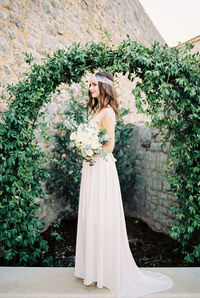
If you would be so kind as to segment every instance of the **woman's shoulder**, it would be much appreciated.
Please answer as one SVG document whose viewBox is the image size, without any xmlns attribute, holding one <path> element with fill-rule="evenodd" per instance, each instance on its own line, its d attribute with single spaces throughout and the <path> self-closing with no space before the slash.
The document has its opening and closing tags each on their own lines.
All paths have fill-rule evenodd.
<svg viewBox="0 0 200 298">
<path fill-rule="evenodd" d="M 110 105 L 108 105 L 100 111 L 103 111 L 101 112 L 106 111 L 110 111 L 114 113 L 115 113 L 113 109 Z"/>
<path fill-rule="evenodd" d="M 108 112 L 108 116 L 109 114 L 114 121 L 116 120 L 115 113 L 113 109 L 109 104 L 108 106 L 102 109 L 100 113 L 101 113 L 102 116 L 101 117 L 102 119 L 104 115 Z"/>
</svg>

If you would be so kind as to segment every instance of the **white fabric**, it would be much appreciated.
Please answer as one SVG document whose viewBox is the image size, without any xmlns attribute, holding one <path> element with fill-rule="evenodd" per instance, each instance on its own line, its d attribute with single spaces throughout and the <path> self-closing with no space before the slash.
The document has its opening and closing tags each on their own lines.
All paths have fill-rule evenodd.
<svg viewBox="0 0 200 298">
<path fill-rule="evenodd" d="M 99 288 L 108 287 L 115 298 L 134 298 L 155 292 L 167 290 L 174 284 L 170 277 L 157 272 L 138 269 L 130 250 L 127 234 L 119 180 L 114 157 L 109 152 L 107 161 L 97 155 L 95 166 L 90 166 L 87 162 L 83 161 L 82 173 L 80 189 L 78 220 L 76 244 L 75 267 L 75 276 L 84 279 L 84 284 L 88 285 L 96 281 Z M 110 108 L 107 108 L 90 120 L 98 128 L 97 123 L 103 116 L 107 112 L 114 121 L 115 112 Z"/>
<path fill-rule="evenodd" d="M 113 86 L 113 81 L 104 76 L 98 75 L 92 75 L 91 79 L 93 79 L 93 78 L 97 80 L 98 81 L 102 82 L 103 83 L 109 84 L 109 85 Z"/>
<path fill-rule="evenodd" d="M 109 113 L 108 114 L 116 125 L 116 119 L 114 110 L 111 108 L 103 108 L 105 109 L 101 110 L 101 112 L 95 116 L 95 119 L 92 119 L 90 120 L 93 124 L 98 126 L 96 123 L 97 122 L 101 120 L 105 114 L 105 113 Z"/>
</svg>

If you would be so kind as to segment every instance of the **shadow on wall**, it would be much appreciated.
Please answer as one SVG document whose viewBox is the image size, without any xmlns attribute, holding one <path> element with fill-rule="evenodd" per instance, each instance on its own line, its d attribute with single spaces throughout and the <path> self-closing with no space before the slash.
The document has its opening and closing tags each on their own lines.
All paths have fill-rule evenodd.
<svg viewBox="0 0 200 298">
<path fill-rule="evenodd" d="M 175 221 L 175 217 L 169 207 L 170 206 L 176 204 L 176 199 L 170 192 L 170 187 L 166 180 L 165 175 L 166 165 L 162 164 L 168 157 L 168 155 L 162 147 L 160 143 L 162 138 L 158 129 L 155 129 L 150 126 L 146 127 L 144 123 L 134 127 L 135 128 L 133 150 L 136 157 L 135 170 L 136 175 L 135 180 L 135 185 L 128 197 L 127 203 L 125 207 L 125 211 L 126 215 L 139 218 L 145 221 L 153 230 L 169 234 L 169 229 Z"/>
</svg>

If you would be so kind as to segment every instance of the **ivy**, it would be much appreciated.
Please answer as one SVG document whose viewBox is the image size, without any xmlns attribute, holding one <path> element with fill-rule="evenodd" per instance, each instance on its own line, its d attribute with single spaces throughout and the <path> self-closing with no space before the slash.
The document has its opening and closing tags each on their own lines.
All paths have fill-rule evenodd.
<svg viewBox="0 0 200 298">
<path fill-rule="evenodd" d="M 178 207 L 173 206 L 173 211 L 177 218 L 177 224 L 171 227 L 170 235 L 179 241 L 182 254 L 188 262 L 200 261 L 200 213 L 200 184 L 199 179 L 200 157 L 200 84 L 199 54 L 191 54 L 191 44 L 182 50 L 168 48 L 167 45 L 161 46 L 157 41 L 149 48 L 127 38 L 116 48 L 107 46 L 104 42 L 87 44 L 83 47 L 78 43 L 74 43 L 65 49 L 56 51 L 51 57 L 48 53 L 41 65 L 34 63 L 32 55 L 26 54 L 26 61 L 30 65 L 30 69 L 18 83 L 7 85 L 9 108 L 2 116 L 2 120 L 0 124 L 0 233 L 1 245 L 4 250 L 4 257 L 8 262 L 13 260 L 16 264 L 29 265 L 36 263 L 48 250 L 48 243 L 41 238 L 41 231 L 44 223 L 37 218 L 38 204 L 36 198 L 46 196 L 40 183 L 49 177 L 49 170 L 44 167 L 47 157 L 35 141 L 34 130 L 39 124 L 37 120 L 41 114 L 40 110 L 44 104 L 50 102 L 52 95 L 62 82 L 70 85 L 74 82 L 79 83 L 86 72 L 93 72 L 97 70 L 106 70 L 115 73 L 127 74 L 131 82 L 136 77 L 141 78 L 133 92 L 138 110 L 151 116 L 153 127 L 163 130 L 163 147 L 170 140 L 168 171 L 167 175 L 172 191 L 177 197 Z M 48 264 L 49 260 L 44 258 L 44 264 Z"/>
</svg>

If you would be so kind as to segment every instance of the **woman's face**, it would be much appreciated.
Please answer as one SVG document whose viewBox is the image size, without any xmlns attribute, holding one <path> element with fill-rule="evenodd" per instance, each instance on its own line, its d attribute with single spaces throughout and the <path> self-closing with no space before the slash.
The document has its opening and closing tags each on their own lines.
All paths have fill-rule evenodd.
<svg viewBox="0 0 200 298">
<path fill-rule="evenodd" d="M 94 78 L 93 77 L 90 81 L 89 88 L 90 93 L 93 99 L 94 98 L 98 98 L 100 94 L 100 91 L 98 85 L 98 81 Z"/>
</svg>

